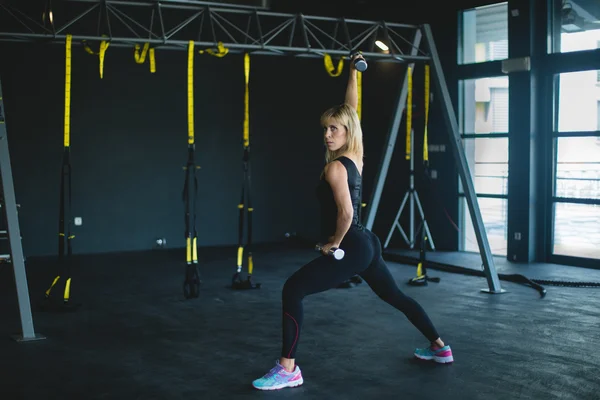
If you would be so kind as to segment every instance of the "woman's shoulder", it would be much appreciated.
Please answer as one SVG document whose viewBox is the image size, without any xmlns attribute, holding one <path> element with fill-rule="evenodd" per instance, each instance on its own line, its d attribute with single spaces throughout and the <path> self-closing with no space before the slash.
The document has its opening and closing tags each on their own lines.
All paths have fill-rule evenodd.
<svg viewBox="0 0 600 400">
<path fill-rule="evenodd" d="M 364 165 L 363 160 L 357 155 L 348 153 L 338 157 L 338 159 L 343 157 L 352 162 L 357 168 L 362 175 L 362 170 Z"/>
</svg>

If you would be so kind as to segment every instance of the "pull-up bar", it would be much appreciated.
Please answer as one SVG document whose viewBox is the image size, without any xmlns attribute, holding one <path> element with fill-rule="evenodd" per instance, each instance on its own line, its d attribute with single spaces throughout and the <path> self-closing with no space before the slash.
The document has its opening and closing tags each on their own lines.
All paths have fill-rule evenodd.
<svg viewBox="0 0 600 400">
<path fill-rule="evenodd" d="M 197 1 L 152 1 L 94 0 L 64 0 L 65 7 L 54 10 L 52 21 L 39 19 L 40 12 L 23 12 L 16 6 L 0 4 L 0 41 L 40 41 L 64 43 L 68 32 L 72 36 L 74 43 L 82 41 L 108 41 L 112 46 L 121 47 L 147 43 L 156 48 L 186 50 L 190 40 L 194 40 L 197 46 L 204 47 L 216 46 L 219 41 L 232 52 L 251 52 L 255 54 L 288 55 L 311 57 L 321 57 L 325 54 L 341 56 L 349 56 L 351 52 L 360 49 L 366 58 L 374 60 L 385 60 L 393 62 L 429 61 L 430 57 L 421 51 L 412 53 L 412 37 L 419 26 L 379 21 L 373 21 L 269 12 L 257 8 L 219 5 Z M 388 52 L 375 51 L 375 43 L 378 39 L 384 41 L 390 47 Z"/>
</svg>

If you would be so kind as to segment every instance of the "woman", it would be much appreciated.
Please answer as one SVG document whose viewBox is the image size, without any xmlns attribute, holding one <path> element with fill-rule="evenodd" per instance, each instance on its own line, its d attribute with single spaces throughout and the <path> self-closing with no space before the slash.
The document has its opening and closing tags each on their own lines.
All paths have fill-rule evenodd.
<svg viewBox="0 0 600 400">
<path fill-rule="evenodd" d="M 308 295 L 325 291 L 335 287 L 358 273 L 379 297 L 405 314 L 410 321 L 430 342 L 430 347 L 416 349 L 414 355 L 421 359 L 445 363 L 454 362 L 451 348 L 443 342 L 427 315 L 419 304 L 399 290 L 382 257 L 381 243 L 375 235 L 360 224 L 359 215 L 361 196 L 363 157 L 362 131 L 356 110 L 358 102 L 356 71 L 351 61 L 350 74 L 344 104 L 329 109 L 320 118 L 324 129 L 324 139 L 327 149 L 325 166 L 318 186 L 317 193 L 321 207 L 321 235 L 329 241 L 322 249 L 323 255 L 313 260 L 293 274 L 284 285 L 282 296 L 283 316 L 283 344 L 281 357 L 267 374 L 252 382 L 255 389 L 272 390 L 298 386 L 304 383 L 300 369 L 294 362 L 303 320 L 303 298 Z M 339 261 L 327 255 L 330 248 L 342 248 L 345 252 L 345 257 Z"/>
</svg>

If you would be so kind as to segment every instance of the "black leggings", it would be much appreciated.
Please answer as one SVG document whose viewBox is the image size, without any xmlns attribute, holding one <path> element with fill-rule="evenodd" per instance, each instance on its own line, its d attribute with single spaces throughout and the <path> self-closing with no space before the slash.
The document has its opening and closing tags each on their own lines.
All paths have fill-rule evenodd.
<svg viewBox="0 0 600 400">
<path fill-rule="evenodd" d="M 359 274 L 379 297 L 405 314 L 410 321 L 431 343 L 440 337 L 424 310 L 416 301 L 402 293 L 388 269 L 382 257 L 381 244 L 377 236 L 365 228 L 352 226 L 344 238 L 339 247 L 345 251 L 345 257 L 341 260 L 336 260 L 332 257 L 323 255 L 308 263 L 293 274 L 285 283 L 282 294 L 283 316 L 283 343 L 281 356 L 285 358 L 295 358 L 297 348 L 303 321 L 303 300 L 305 296 L 325 291 L 335 287 L 355 275 Z"/>
</svg>

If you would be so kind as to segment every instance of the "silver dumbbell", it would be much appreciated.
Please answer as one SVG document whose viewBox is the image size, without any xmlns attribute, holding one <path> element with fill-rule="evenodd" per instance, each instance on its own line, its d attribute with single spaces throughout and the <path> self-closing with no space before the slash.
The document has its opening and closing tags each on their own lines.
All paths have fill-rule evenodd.
<svg viewBox="0 0 600 400">
<path fill-rule="evenodd" d="M 344 250 L 338 248 L 332 247 L 328 252 L 330 256 L 333 256 L 336 260 L 340 260 L 344 258 L 345 254 Z M 320 242 L 315 246 L 315 250 L 319 251 L 320 252 L 322 251 L 324 244 L 323 246 Z"/>
</svg>

